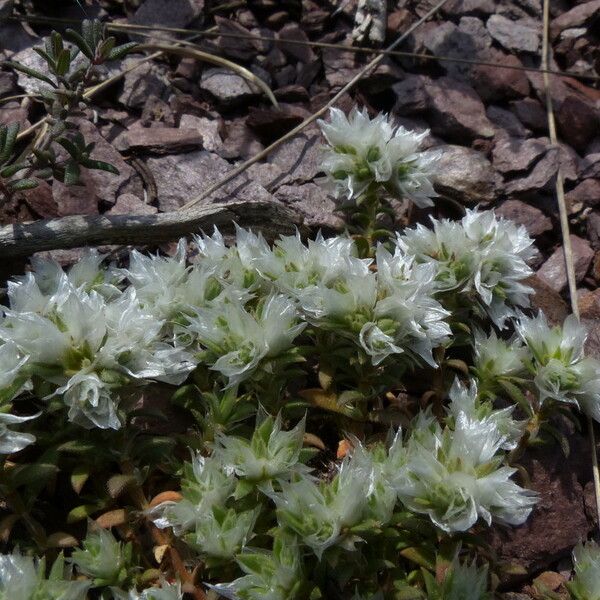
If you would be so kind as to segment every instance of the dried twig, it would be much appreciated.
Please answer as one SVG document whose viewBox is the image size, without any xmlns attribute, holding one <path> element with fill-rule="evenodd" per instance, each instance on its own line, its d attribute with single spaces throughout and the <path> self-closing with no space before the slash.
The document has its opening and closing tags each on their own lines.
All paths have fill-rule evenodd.
<svg viewBox="0 0 600 600">
<path fill-rule="evenodd" d="M 301 226 L 301 220 L 297 213 L 278 203 L 261 201 L 233 201 L 212 203 L 182 214 L 174 212 L 140 216 L 130 215 L 72 216 L 51 220 L 43 220 L 27 224 L 13 224 L 0 228 L 0 257 L 27 256 L 38 251 L 106 244 L 151 244 L 170 240 L 201 230 L 210 230 L 214 225 L 228 230 L 234 222 L 263 231 L 268 238 L 273 238 L 280 233 L 292 233 L 295 226 Z"/>
<path fill-rule="evenodd" d="M 580 316 L 577 293 L 577 286 L 569 228 L 568 216 L 565 198 L 563 176 L 561 167 L 559 166 L 556 179 L 556 193 L 559 210 L 561 230 L 567 275 L 569 294 L 573 313 L 579 320 Z M 544 0 L 543 13 L 542 67 L 544 71 L 544 83 L 549 135 L 552 144 L 558 144 L 552 97 L 551 93 L 549 76 L 547 72 L 549 60 L 549 0 Z M 590 439 L 592 459 L 592 466 L 598 523 L 600 529 L 600 474 L 595 436 L 594 422 L 592 418 L 588 416 L 588 427 L 590 434 Z"/>
</svg>

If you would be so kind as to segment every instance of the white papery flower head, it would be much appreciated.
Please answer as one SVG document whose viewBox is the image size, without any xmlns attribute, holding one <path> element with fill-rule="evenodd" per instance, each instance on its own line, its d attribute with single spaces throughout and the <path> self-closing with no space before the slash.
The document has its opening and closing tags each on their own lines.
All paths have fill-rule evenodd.
<svg viewBox="0 0 600 600">
<path fill-rule="evenodd" d="M 482 425 L 493 424 L 502 438 L 500 447 L 505 450 L 511 450 L 515 448 L 523 434 L 525 423 L 516 421 L 512 417 L 515 407 L 511 406 L 503 409 L 494 409 L 491 402 L 479 400 L 476 380 L 471 380 L 468 386 L 464 385 L 456 378 L 449 393 L 450 401 L 447 412 L 456 420 L 460 419 L 462 414 L 468 420 L 482 423 Z"/>
<path fill-rule="evenodd" d="M 18 347 L 12 342 L 3 343 L 5 344 L 0 343 L 0 399 L 6 401 L 12 400 L 25 387 L 29 377 L 21 377 L 22 369 L 28 361 L 28 357 L 20 353 Z"/>
<path fill-rule="evenodd" d="M 532 356 L 532 367 L 535 373 L 534 381 L 539 392 L 541 403 L 548 398 L 576 405 L 593 418 L 600 421 L 600 362 L 590 357 L 584 357 L 584 348 L 587 332 L 574 315 L 567 316 L 562 327 L 558 326 L 551 327 L 541 311 L 536 317 L 530 317 L 520 314 L 516 323 L 517 332 L 526 344 Z"/>
<path fill-rule="evenodd" d="M 583 544 L 580 542 L 573 551 L 574 577 L 572 581 L 567 584 L 571 593 L 575 600 L 600 600 L 600 548 L 594 541 L 590 541 Z"/>
<path fill-rule="evenodd" d="M 440 291 L 466 294 L 480 305 L 481 310 L 486 312 L 496 325 L 503 326 L 507 319 L 515 315 L 515 307 L 529 307 L 529 296 L 533 290 L 522 282 L 533 273 L 527 262 L 535 253 L 531 240 L 525 228 L 502 218 L 497 218 L 494 211 L 467 210 L 461 222 L 432 219 L 433 228 L 429 229 L 420 225 L 398 237 L 398 243 L 407 254 L 412 255 L 421 263 L 434 263 L 436 267 L 436 283 Z"/>
<path fill-rule="evenodd" d="M 161 341 L 162 321 L 141 309 L 133 287 L 109 299 L 93 289 L 88 293 L 83 286 L 77 287 L 63 272 L 53 293 L 45 302 L 36 299 L 41 292 L 35 280 L 29 279 L 14 287 L 17 310 L 11 304 L 0 327 L 0 338 L 5 340 L 3 347 L 17 348 L 17 355 L 28 361 L 28 370 L 38 374 L 39 366 L 43 367 L 42 376 L 56 386 L 54 394 L 63 394 L 71 420 L 87 427 L 118 428 L 120 424 L 116 411 L 114 389 L 131 381 L 153 379 L 180 384 L 195 366 L 191 356 L 182 349 L 173 347 Z M 34 291 L 34 304 L 26 304 L 23 293 L 28 286 Z"/>
<path fill-rule="evenodd" d="M 377 259 L 379 294 L 379 299 L 375 308 L 375 316 L 394 329 L 393 339 L 396 344 L 416 355 L 432 366 L 436 366 L 432 352 L 434 348 L 443 345 L 449 338 L 451 331 L 446 319 L 450 314 L 433 296 L 435 289 L 435 270 L 431 264 L 416 264 L 413 256 L 409 256 L 397 245 L 393 255 L 382 246 L 377 248 Z"/>
<path fill-rule="evenodd" d="M 140 592 L 134 589 L 127 592 L 115 588 L 111 589 L 115 600 L 183 600 L 183 592 L 180 582 L 172 583 L 162 580 L 160 587 L 155 587 L 147 588 Z"/>
<path fill-rule="evenodd" d="M 490 600 L 493 596 L 488 587 L 488 578 L 487 565 L 479 569 L 474 561 L 470 565 L 466 563 L 461 563 L 457 554 L 446 571 L 443 581 L 438 584 L 439 596 L 445 600 Z"/>
<path fill-rule="evenodd" d="M 212 510 L 204 514 L 201 519 L 197 521 L 195 530 L 185 536 L 186 541 L 195 549 L 205 556 L 215 559 L 231 560 L 245 547 L 253 535 L 253 529 L 257 518 L 260 512 L 260 507 L 238 513 L 234 508 L 226 509 L 222 507 L 213 506 Z"/>
<path fill-rule="evenodd" d="M 127 578 L 131 560 L 132 552 L 131 544 L 124 544 L 115 539 L 112 533 L 108 530 L 95 527 L 89 530 L 82 544 L 83 548 L 74 550 L 69 561 L 75 565 L 80 572 L 94 580 L 96 585 L 105 586 L 121 584 Z"/>
<path fill-rule="evenodd" d="M 90 585 L 89 581 L 71 581 L 69 572 L 64 570 L 64 561 L 61 555 L 55 563 L 48 578 L 45 573 L 45 561 L 22 555 L 17 552 L 6 555 L 0 555 L 0 600 L 85 600 Z"/>
<path fill-rule="evenodd" d="M 299 457 L 302 449 L 305 429 L 305 422 L 304 418 L 296 427 L 288 431 L 282 431 L 281 415 L 274 419 L 269 416 L 263 419 L 262 423 L 258 424 L 250 440 L 223 434 L 217 436 L 214 451 L 215 459 L 221 462 L 226 473 L 232 473 L 239 477 L 255 483 L 268 482 L 273 479 L 283 479 L 288 480 L 295 474 L 308 472 L 308 468 L 299 462 Z"/>
<path fill-rule="evenodd" d="M 213 457 L 207 458 L 198 453 L 193 457 L 191 463 L 184 463 L 184 472 L 181 483 L 181 487 L 183 498 L 178 502 L 168 501 L 160 504 L 147 512 L 157 527 L 162 528 L 172 527 L 175 534 L 179 536 L 195 528 L 198 522 L 215 507 L 224 505 L 229 497 L 233 494 L 237 481 L 233 474 L 226 473 L 221 463 Z"/>
<path fill-rule="evenodd" d="M 474 335 L 474 366 L 479 379 L 491 382 L 499 377 L 514 376 L 521 374 L 525 368 L 525 363 L 528 357 L 527 349 L 522 344 L 518 338 L 514 337 L 507 341 L 499 338 L 493 330 L 488 337 L 483 331 L 476 329 Z"/>
<path fill-rule="evenodd" d="M 288 297 L 278 294 L 272 294 L 260 301 L 256 309 L 248 311 L 237 298 L 225 299 L 220 303 L 205 309 L 188 318 L 188 323 L 179 330 L 180 335 L 190 336 L 206 349 L 205 359 L 212 369 L 220 372 L 229 382 L 227 388 L 236 385 L 251 375 L 264 358 L 277 357 L 290 348 L 293 341 L 305 327 L 306 323 L 300 323 L 294 303 Z"/>
<path fill-rule="evenodd" d="M 329 144 L 324 153 L 323 169 L 334 184 L 336 193 L 351 198 L 356 198 L 366 191 L 368 187 L 374 184 L 381 184 L 394 193 L 411 198 L 417 205 L 423 207 L 433 205 L 431 198 L 437 195 L 433 187 L 431 179 L 437 157 L 433 154 L 423 155 L 420 150 L 423 139 L 428 135 L 429 131 L 418 134 L 396 125 L 384 114 L 370 120 L 365 108 L 361 111 L 354 107 L 348 118 L 340 109 L 331 108 L 330 113 L 330 122 L 318 121 L 324 136 Z"/>
<path fill-rule="evenodd" d="M 246 575 L 228 584 L 221 584 L 209 587 L 215 590 L 222 596 L 231 600 L 293 600 L 297 598 L 304 580 L 302 569 L 302 559 L 299 545 L 296 539 L 290 536 L 279 534 L 275 539 L 272 552 L 262 551 L 251 552 L 247 551 L 240 554 L 237 558 L 237 562 Z"/>
<path fill-rule="evenodd" d="M 325 550 L 335 544 L 340 544 L 352 549 L 356 540 L 342 531 L 361 522 L 367 510 L 368 501 L 369 481 L 362 469 L 354 468 L 348 459 L 342 463 L 337 474 L 331 482 L 316 482 L 304 476 L 289 483 L 282 483 L 280 492 L 271 495 L 277 507 L 277 515 L 279 523 L 293 531 L 298 535 L 304 544 L 311 548 L 320 560 Z"/>
<path fill-rule="evenodd" d="M 403 477 L 399 477 L 396 485 L 400 500 L 411 510 L 428 515 L 436 526 L 447 532 L 468 530 L 481 517 L 490 525 L 492 518 L 503 523 L 518 525 L 526 520 L 536 501 L 536 495 L 521 488 L 510 479 L 516 470 L 501 466 L 501 457 L 497 455 L 505 439 L 494 422 L 473 420 L 461 412 L 456 419 L 454 431 L 447 427 L 443 429 L 436 423 L 431 422 L 426 428 L 414 428 L 419 434 L 410 438 L 407 445 L 408 456 Z"/>
</svg>

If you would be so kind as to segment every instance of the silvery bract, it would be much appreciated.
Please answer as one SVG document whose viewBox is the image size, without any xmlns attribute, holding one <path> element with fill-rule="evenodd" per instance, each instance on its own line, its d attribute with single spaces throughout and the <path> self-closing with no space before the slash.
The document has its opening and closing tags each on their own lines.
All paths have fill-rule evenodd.
<svg viewBox="0 0 600 600">
<path fill-rule="evenodd" d="M 87 581 L 71 581 L 69 571 L 64 569 L 64 561 L 61 554 L 55 563 L 48 578 L 45 574 L 45 562 L 15 552 L 12 554 L 0 555 L 0 600 L 85 600 L 91 583 Z"/>
<path fill-rule="evenodd" d="M 318 121 L 329 146 L 324 149 L 323 169 L 334 184 L 336 193 L 351 198 L 356 198 L 365 192 L 373 184 L 381 185 L 396 195 L 409 197 L 420 207 L 433 206 L 431 198 L 436 196 L 432 183 L 432 176 L 437 158 L 434 154 L 423 155 L 420 151 L 423 139 L 428 135 L 429 131 L 418 134 L 396 125 L 384 114 L 370 120 L 365 108 L 361 111 L 355 108 L 351 112 L 348 119 L 340 109 L 331 108 L 330 113 L 330 122 Z"/>
<path fill-rule="evenodd" d="M 532 356 L 532 368 L 535 375 L 534 381 L 539 393 L 541 402 L 548 399 L 574 404 L 596 420 L 600 421 L 600 364 L 597 360 L 584 356 L 584 344 L 588 333 L 573 314 L 567 317 L 562 327 L 550 327 L 544 315 L 540 313 L 535 317 L 519 316 L 516 326 L 517 331 L 527 346 Z"/>
<path fill-rule="evenodd" d="M 228 584 L 223 584 L 212 586 L 221 596 L 234 600 L 295 600 L 303 583 L 301 552 L 298 544 L 294 538 L 281 535 L 275 538 L 272 552 L 263 551 L 249 552 L 244 552 L 237 557 L 237 562 L 246 575 Z"/>
<path fill-rule="evenodd" d="M 474 563 L 468 564 L 460 562 L 457 555 L 445 573 L 443 581 L 435 586 L 437 594 L 431 594 L 431 597 L 443 598 L 445 600 L 492 600 L 493 594 L 489 591 L 487 579 L 488 580 L 487 567 L 480 568 Z"/>
<path fill-rule="evenodd" d="M 519 339 L 515 338 L 506 341 L 498 337 L 494 331 L 487 337 L 481 330 L 476 329 L 474 336 L 474 369 L 478 379 L 486 384 L 493 385 L 499 377 L 523 375 L 528 352 Z"/>
<path fill-rule="evenodd" d="M 251 538 L 254 526 L 260 510 L 259 508 L 238 513 L 234 508 L 230 509 L 214 506 L 212 510 L 202 515 L 196 523 L 195 531 L 185 536 L 186 541 L 203 555 L 220 559 L 233 559 L 246 545 Z"/>
<path fill-rule="evenodd" d="M 97 529 L 89 532 L 83 542 L 83 549 L 78 549 L 73 552 L 70 560 L 77 567 L 78 571 L 94 580 L 94 585 L 99 586 L 121 585 L 127 578 L 130 565 L 132 548 L 130 544 L 125 545 L 117 541 L 110 531 L 102 529 Z"/>
<path fill-rule="evenodd" d="M 34 435 L 27 433 L 16 432 L 8 427 L 26 422 L 39 416 L 39 413 L 31 416 L 19 416 L 4 412 L 0 412 L 0 455 L 7 455 L 17 452 L 34 443 L 36 439 Z"/>
<path fill-rule="evenodd" d="M 311 548 L 319 559 L 327 548 L 335 544 L 339 544 L 352 549 L 355 540 L 344 533 L 345 529 L 358 524 L 363 520 L 367 506 L 369 482 L 361 470 L 352 468 L 350 461 L 346 461 L 340 466 L 339 471 L 331 483 L 316 482 L 303 476 L 294 481 L 282 484 L 280 493 L 272 494 L 277 508 L 277 516 L 280 524 L 297 534 L 305 545 Z"/>
<path fill-rule="evenodd" d="M 457 377 L 452 386 L 449 395 L 451 401 L 448 407 L 449 414 L 456 420 L 463 415 L 473 422 L 478 422 L 484 427 L 488 424 L 495 426 L 498 432 L 502 437 L 501 448 L 505 450 L 512 450 L 516 447 L 524 432 L 526 421 L 518 422 L 512 418 L 515 406 L 495 410 L 491 402 L 479 399 L 476 381 L 471 380 L 468 387 L 461 384 Z"/>
<path fill-rule="evenodd" d="M 180 535 L 195 528 L 205 515 L 215 507 L 224 505 L 228 498 L 233 494 L 236 484 L 236 479 L 234 475 L 226 473 L 220 462 L 211 457 L 207 458 L 199 454 L 193 458 L 192 463 L 184 463 L 184 472 L 181 483 L 181 488 L 183 499 L 178 502 L 169 501 L 160 504 L 150 511 L 150 515 L 158 527 L 163 528 L 172 527 L 176 535 Z"/>
<path fill-rule="evenodd" d="M 407 255 L 412 255 L 420 263 L 433 263 L 436 270 L 436 283 L 439 291 L 451 294 L 463 294 L 467 296 L 462 302 L 475 301 L 484 312 L 499 326 L 503 326 L 508 318 L 515 315 L 515 307 L 527 307 L 532 289 L 522 282 L 533 273 L 527 263 L 535 254 L 531 239 L 523 226 L 516 227 L 512 222 L 496 217 L 493 211 L 467 210 L 465 217 L 459 222 L 432 219 L 432 230 L 420 225 L 397 236 L 397 243 Z"/>
<path fill-rule="evenodd" d="M 571 593 L 575 600 L 600 600 L 600 548 L 595 542 L 591 541 L 584 544 L 580 543 L 573 549 L 574 576 L 573 581 L 567 584 Z"/>
<path fill-rule="evenodd" d="M 169 583 L 163 580 L 161 583 L 160 587 L 154 587 L 148 588 L 139 593 L 137 590 L 132 590 L 128 592 L 124 592 L 116 588 L 111 589 L 115 600 L 183 600 L 183 594 L 180 583 Z"/>
<path fill-rule="evenodd" d="M 250 440 L 231 436 L 219 435 L 216 440 L 214 452 L 215 458 L 221 462 L 226 473 L 232 473 L 239 477 L 255 483 L 267 482 L 273 479 L 289 479 L 295 473 L 305 473 L 309 470 L 303 465 L 298 463 L 303 443 L 304 429 L 305 423 L 303 419 L 296 427 L 289 431 L 281 431 L 281 417 L 274 418 L 267 416 L 256 428 Z"/>
<path fill-rule="evenodd" d="M 432 419 L 421 417 L 421 422 L 415 425 L 413 434 L 407 443 L 406 466 L 402 476 L 396 480 L 395 485 L 400 499 L 408 509 L 418 513 L 428 514 L 435 525 L 447 532 L 469 530 L 481 517 L 490 525 L 493 519 L 503 523 L 519 525 L 527 519 L 536 501 L 536 495 L 520 487 L 510 479 L 517 469 L 501 466 L 502 456 L 498 454 L 506 439 L 492 420 L 473 419 L 461 410 L 455 419 L 454 430 L 447 427 L 443 429 Z"/>
<path fill-rule="evenodd" d="M 72 277 L 53 266 L 38 279 L 32 274 L 9 284 L 10 307 L 0 325 L 0 339 L 5 343 L 0 348 L 15 348 L 21 361 L 27 361 L 28 373 L 40 376 L 55 386 L 54 395 L 61 395 L 69 409 L 69 419 L 85 427 L 120 428 L 120 421 L 117 415 L 118 396 L 115 392 L 120 386 L 147 378 L 180 384 L 194 366 L 190 355 L 163 342 L 160 337 L 162 322 L 141 309 L 133 288 L 108 298 L 94 289 L 86 292 L 84 284 L 76 287 Z M 44 263 L 38 261 L 37 266 L 43 269 Z"/>
<path fill-rule="evenodd" d="M 192 335 L 205 351 L 203 361 L 208 363 L 212 369 L 221 373 L 228 381 L 228 387 L 236 385 L 250 376 L 257 368 L 263 359 L 279 356 L 291 347 L 293 341 L 305 326 L 304 322 L 300 324 L 295 306 L 287 297 L 279 294 L 273 294 L 261 301 L 255 309 L 248 309 L 236 298 L 224 298 L 221 302 L 196 313 L 188 318 L 188 323 L 179 331 L 185 336 Z"/>
</svg>

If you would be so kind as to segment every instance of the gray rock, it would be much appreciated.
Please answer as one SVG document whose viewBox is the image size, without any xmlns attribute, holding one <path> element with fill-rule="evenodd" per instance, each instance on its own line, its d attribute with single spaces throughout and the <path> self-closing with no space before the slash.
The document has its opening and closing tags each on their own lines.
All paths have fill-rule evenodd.
<svg viewBox="0 0 600 600">
<path fill-rule="evenodd" d="M 200 89 L 205 92 L 211 95 L 221 106 L 230 108 L 236 106 L 242 105 L 253 100 L 259 95 L 259 91 L 245 79 L 235 73 L 225 69 L 219 68 L 210 68 L 203 72 L 200 83 Z"/>
<path fill-rule="evenodd" d="M 537 272 L 537 276 L 541 279 L 556 291 L 560 293 L 567 285 L 567 277 L 564 253 L 562 245 L 553 252 L 553 253 Z M 585 277 L 594 256 L 594 252 L 587 241 L 575 235 L 570 235 L 573 255 L 576 279 L 578 283 Z"/>
<path fill-rule="evenodd" d="M 116 215 L 145 215 L 156 214 L 158 211 L 156 207 L 145 203 L 145 202 L 133 194 L 127 193 L 119 196 L 114 206 L 109 210 L 107 214 Z"/>
<path fill-rule="evenodd" d="M 145 0 L 131 19 L 131 23 L 149 26 L 150 25 L 158 25 L 176 28 L 183 28 L 188 25 L 202 13 L 204 2 L 203 0 Z"/>
<path fill-rule="evenodd" d="M 201 135 L 203 140 L 203 148 L 212 152 L 218 152 L 223 143 L 219 131 L 221 122 L 217 119 L 209 119 L 205 117 L 199 117 L 194 115 L 182 114 L 180 121 L 180 127 L 186 129 L 193 129 Z"/>
<path fill-rule="evenodd" d="M 216 44 L 221 54 L 226 57 L 245 62 L 250 62 L 258 52 L 256 46 L 251 39 L 247 39 L 252 35 L 250 31 L 235 21 L 218 16 L 214 17 L 220 34 L 227 34 L 216 37 Z M 230 37 L 232 34 L 241 37 Z"/>
<path fill-rule="evenodd" d="M 500 178 L 484 155 L 474 150 L 462 146 L 450 145 L 445 145 L 424 152 L 438 153 L 440 157 L 436 168 L 435 187 L 438 193 L 451 197 L 466 205 L 471 205 L 479 203 L 488 203 L 497 198 L 501 190 Z"/>
<path fill-rule="evenodd" d="M 565 29 L 574 28 L 582 26 L 595 17 L 600 13 L 600 0 L 593 0 L 578 5 L 554 19 L 551 23 L 550 28 L 551 34 L 554 38 Z"/>
<path fill-rule="evenodd" d="M 16 91 L 16 79 L 13 73 L 6 71 L 0 71 L 0 97 L 14 94 Z"/>
<path fill-rule="evenodd" d="M 547 152 L 549 143 L 548 138 L 530 139 L 524 140 L 512 137 L 498 139 L 492 152 L 494 168 L 503 173 L 526 171 Z"/>
<path fill-rule="evenodd" d="M 432 130 L 435 134 L 451 141 L 465 142 L 477 138 L 486 138 L 494 136 L 494 129 L 493 125 L 486 116 L 484 106 L 476 92 L 468 85 L 447 77 L 443 77 L 427 84 L 426 89 L 430 97 L 430 121 Z"/>
<path fill-rule="evenodd" d="M 300 184 L 312 181 L 321 171 L 320 165 L 321 161 L 321 140 L 319 134 L 303 133 L 284 143 L 267 158 L 268 163 L 277 165 L 282 171 L 281 179 L 276 185 L 286 185 Z"/>
<path fill-rule="evenodd" d="M 222 147 L 219 151 L 219 155 L 227 159 L 236 159 L 240 158 L 245 159 L 249 158 L 262 150 L 263 146 L 257 138 L 253 131 L 247 126 L 245 117 L 226 122 L 226 125 L 224 134 Z"/>
<path fill-rule="evenodd" d="M 44 59 L 34 51 L 32 47 L 28 47 L 13 55 L 11 59 L 29 68 L 40 72 L 46 74 L 48 69 L 48 65 Z M 19 87 L 23 89 L 26 93 L 36 93 L 41 90 L 53 89 L 50 85 L 38 79 L 17 71 L 17 78 Z M 85 63 L 86 59 L 80 54 L 73 62 L 73 69 Z"/>
<path fill-rule="evenodd" d="M 312 183 L 307 183 L 302 185 L 281 185 L 274 194 L 275 198 L 304 216 L 304 224 L 315 229 L 323 229 L 335 231 L 344 230 L 345 223 L 343 218 L 335 214 L 336 204 L 327 194 L 322 187 Z"/>
<path fill-rule="evenodd" d="M 495 212 L 499 215 L 516 223 L 525 227 L 531 237 L 537 237 L 553 229 L 552 222 L 542 211 L 535 207 L 518 200 L 506 200 Z"/>
<path fill-rule="evenodd" d="M 600 178 L 600 152 L 596 153 L 588 154 L 581 160 L 580 168 L 581 166 L 581 171 L 580 175 L 582 179 L 593 178 Z"/>
<path fill-rule="evenodd" d="M 184 154 L 167 156 L 147 159 L 146 164 L 153 174 L 157 186 L 159 206 L 160 211 L 168 212 L 176 210 L 222 178 L 232 167 L 229 163 L 217 155 L 204 150 Z M 223 187 L 205 200 L 206 205 L 216 201 L 238 200 L 261 201 L 267 201 L 272 200 L 272 196 L 261 186 L 247 176 L 241 176 Z"/>
<path fill-rule="evenodd" d="M 491 15 L 485 25 L 493 38 L 509 51 L 528 52 L 532 53 L 537 52 L 540 41 L 540 29 L 536 24 L 521 20 L 514 21 L 498 14 Z"/>
<path fill-rule="evenodd" d="M 138 63 L 142 57 L 138 55 L 126 58 L 120 68 L 125 72 L 124 79 L 123 88 L 118 98 L 121 103 L 130 108 L 143 108 L 151 97 L 164 98 L 170 85 L 168 80 L 162 68 L 156 64 L 147 62 L 141 64 L 132 70 L 128 70 Z"/>
</svg>

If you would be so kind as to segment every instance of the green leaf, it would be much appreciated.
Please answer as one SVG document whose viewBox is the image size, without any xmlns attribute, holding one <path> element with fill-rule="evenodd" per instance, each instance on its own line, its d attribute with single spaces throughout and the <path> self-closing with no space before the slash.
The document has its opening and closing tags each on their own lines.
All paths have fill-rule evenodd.
<svg viewBox="0 0 600 600">
<path fill-rule="evenodd" d="M 68 162 L 65 168 L 64 173 L 63 181 L 65 185 L 69 186 L 78 184 L 80 180 L 80 168 L 78 164 L 73 160 Z"/>
<path fill-rule="evenodd" d="M 134 475 L 124 474 L 119 474 L 111 477 L 107 483 L 107 491 L 112 498 L 116 498 L 123 494 L 128 488 L 134 485 L 137 485 L 137 480 Z"/>
<path fill-rule="evenodd" d="M 524 410 L 526 414 L 531 416 L 533 414 L 533 410 L 530 403 L 527 399 L 523 393 L 517 386 L 507 379 L 502 377 L 498 378 L 498 382 L 502 388 L 509 396 L 512 400 L 520 406 Z"/>
<path fill-rule="evenodd" d="M 0 164 L 3 164 L 8 161 L 13 152 L 16 140 L 19 132 L 20 126 L 18 123 L 12 123 L 7 126 L 0 127 Z"/>
<path fill-rule="evenodd" d="M 18 163 L 8 166 L 4 168 L 0 171 L 0 175 L 5 178 L 8 178 L 20 171 L 26 169 L 30 166 L 29 163 Z"/>
<path fill-rule="evenodd" d="M 116 175 L 120 175 L 120 171 L 114 166 L 109 163 L 89 158 L 80 158 L 79 162 L 83 166 L 89 169 L 105 171 Z"/>
<path fill-rule="evenodd" d="M 32 69 L 22 64 L 11 61 L 8 61 L 3 64 L 11 67 L 16 70 L 32 77 L 40 80 L 48 84 L 54 88 L 57 88 L 57 84 L 48 77 L 42 73 L 34 69 Z"/>
<path fill-rule="evenodd" d="M 47 53 L 44 49 L 37 47 L 32 49 L 45 60 L 48 65 L 48 67 L 54 71 L 56 67 L 56 63 L 52 56 Z"/>
<path fill-rule="evenodd" d="M 35 463 L 17 466 L 12 473 L 11 482 L 15 487 L 31 484 L 32 483 L 45 485 L 45 482 L 58 473 L 59 469 L 55 464 L 47 463 Z"/>
<path fill-rule="evenodd" d="M 132 43 L 127 43 L 116 47 L 112 49 L 107 58 L 107 60 L 118 60 L 122 58 L 132 51 L 136 48 L 138 44 L 134 42 L 130 42 Z"/>
<path fill-rule="evenodd" d="M 100 45 L 98 49 L 98 53 L 100 57 L 104 60 L 106 60 L 114 48 L 116 41 L 115 37 L 111 36 L 104 40 Z"/>
<path fill-rule="evenodd" d="M 94 53 L 91 47 L 81 34 L 74 30 L 69 28 L 65 32 L 65 38 L 73 43 L 88 59 L 93 60 L 94 58 Z"/>
<path fill-rule="evenodd" d="M 64 76 L 68 71 L 70 67 L 71 63 L 71 57 L 70 53 L 68 49 L 63 49 L 58 57 L 56 65 L 56 73 L 60 76 Z"/>
<path fill-rule="evenodd" d="M 20 181 L 12 182 L 12 181 L 7 184 L 12 192 L 17 192 L 35 188 L 40 184 L 34 179 L 25 179 Z"/>
<path fill-rule="evenodd" d="M 53 55 L 57 60 L 62 53 L 64 48 L 62 36 L 56 31 L 52 31 L 50 35 L 50 41 Z"/>
<path fill-rule="evenodd" d="M 90 474 L 90 470 L 88 466 L 84 465 L 78 465 L 72 471 L 70 479 L 71 485 L 76 494 L 80 494 L 83 487 L 89 478 Z"/>
<path fill-rule="evenodd" d="M 71 524 L 88 518 L 99 510 L 100 510 L 100 506 L 93 504 L 84 504 L 78 506 L 74 508 L 68 513 L 67 518 L 67 523 Z"/>
</svg>

